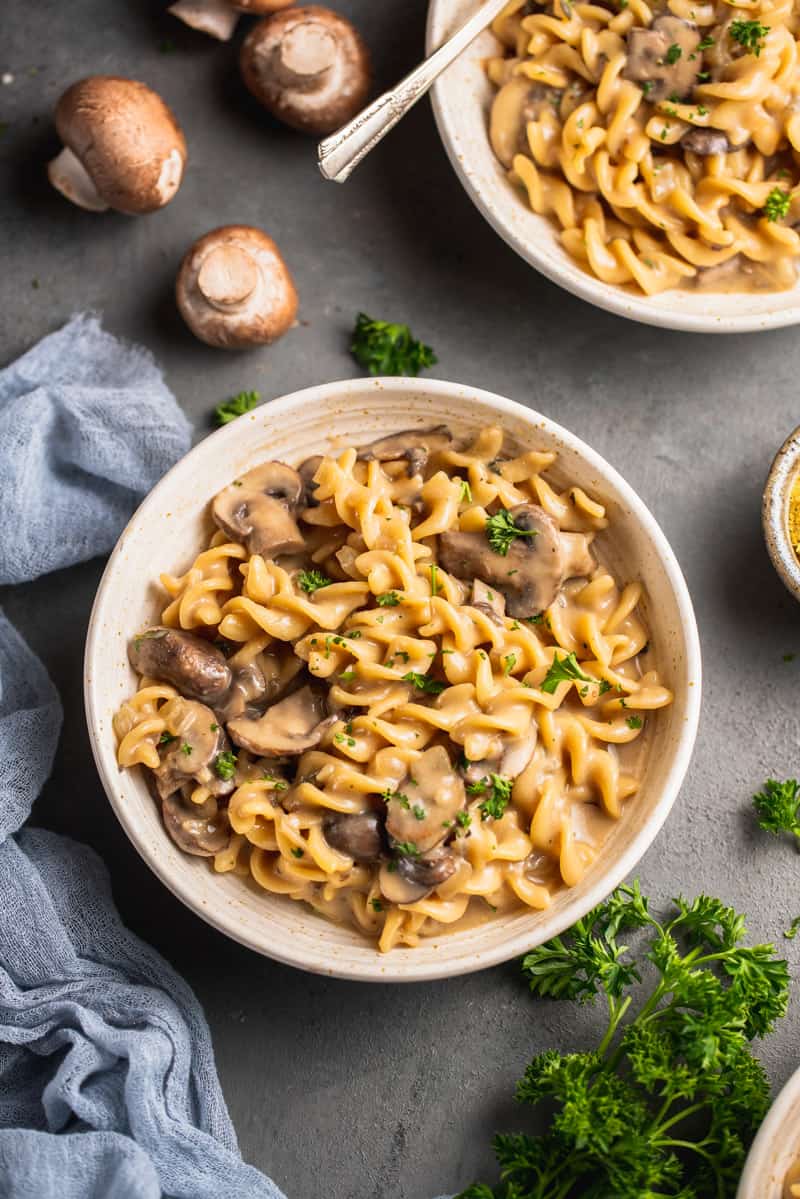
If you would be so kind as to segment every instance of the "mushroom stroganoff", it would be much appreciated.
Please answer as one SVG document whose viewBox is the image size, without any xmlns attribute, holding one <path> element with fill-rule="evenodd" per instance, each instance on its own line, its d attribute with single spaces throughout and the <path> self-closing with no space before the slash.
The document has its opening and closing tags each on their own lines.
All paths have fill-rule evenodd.
<svg viewBox="0 0 800 1199">
<path fill-rule="evenodd" d="M 503 431 L 486 427 L 470 444 L 439 428 L 399 433 L 361 448 L 342 448 L 298 466 L 267 461 L 226 486 L 210 505 L 216 533 L 185 574 L 160 578 L 168 597 L 159 625 L 134 636 L 128 652 L 140 686 L 115 716 L 119 764 L 146 768 L 170 835 L 185 852 L 210 858 L 216 871 L 238 871 L 268 891 L 304 901 L 326 917 L 353 924 L 385 951 L 515 907 L 545 908 L 556 888 L 578 883 L 638 786 L 650 714 L 673 700 L 654 667 L 636 581 L 621 585 L 599 561 L 592 541 L 608 523 L 603 506 L 576 486 L 560 493 L 543 475 L 557 458 L 553 452 L 505 453 Z"/>
<path fill-rule="evenodd" d="M 488 77 L 499 88 L 491 112 L 490 135 L 494 152 L 526 195 L 534 211 L 558 221 L 565 250 L 584 268 L 606 283 L 632 286 L 648 294 L 689 286 L 711 291 L 782 290 L 794 286 L 800 245 L 800 166 L 800 75 L 798 45 L 800 5 L 792 0 L 718 0 L 709 4 L 683 0 L 595 0 L 512 0 L 493 27 L 506 52 L 488 61 Z"/>
</svg>

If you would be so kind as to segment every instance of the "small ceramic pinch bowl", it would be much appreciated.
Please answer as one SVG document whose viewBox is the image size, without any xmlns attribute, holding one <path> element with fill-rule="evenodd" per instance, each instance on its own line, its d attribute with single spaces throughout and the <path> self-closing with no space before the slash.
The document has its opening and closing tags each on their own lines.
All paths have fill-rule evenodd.
<svg viewBox="0 0 800 1199">
<path fill-rule="evenodd" d="M 800 542 L 800 526 L 793 533 L 791 515 L 793 504 L 793 492 L 799 520 L 800 516 L 800 426 L 791 433 L 782 445 L 772 464 L 763 495 L 762 506 L 762 524 L 768 552 L 775 568 L 787 588 L 796 599 L 800 601 L 800 560 L 795 546 Z"/>
<path fill-rule="evenodd" d="M 96 763 L 110 802 L 125 831 L 153 872 L 193 911 L 227 935 L 258 952 L 310 971 L 361 980 L 401 982 L 449 977 L 482 969 L 512 958 L 562 932 L 606 896 L 634 868 L 659 831 L 679 791 L 695 740 L 700 702 L 700 654 L 694 614 L 684 579 L 668 542 L 639 496 L 599 454 L 547 418 L 507 399 L 455 383 L 395 378 L 354 380 L 324 385 L 272 401 L 204 439 L 160 481 L 132 518 L 110 558 L 95 600 L 86 646 L 85 693 L 88 724 Z M 141 770 L 119 770 L 111 718 L 121 702 L 135 691 L 136 679 L 127 660 L 127 644 L 135 633 L 158 620 L 161 604 L 154 584 L 162 572 L 181 573 L 205 545 L 211 529 L 208 509 L 211 498 L 230 481 L 265 460 L 281 459 L 295 466 L 340 438 L 357 445 L 411 427 L 425 428 L 442 422 L 462 437 L 491 424 L 502 426 L 510 449 L 555 449 L 559 460 L 547 476 L 560 488 L 574 482 L 608 506 L 611 528 L 603 533 L 602 557 L 620 578 L 642 580 L 647 597 L 643 605 L 662 675 L 675 694 L 674 704 L 654 715 L 642 783 L 587 874 L 576 887 L 559 891 L 545 911 L 520 910 L 492 917 L 484 924 L 423 939 L 419 947 L 380 954 L 373 944 L 348 927 L 328 922 L 298 902 L 268 893 L 235 874 L 215 874 L 207 861 L 183 854 L 166 834 Z"/>
<path fill-rule="evenodd" d="M 786 1180 L 789 1171 L 800 1159 L 800 1070 L 797 1070 L 790 1078 L 770 1108 L 759 1130 L 748 1155 L 735 1199 L 789 1199 L 790 1193 Z M 800 1170 L 795 1178 L 800 1184 Z"/>
</svg>

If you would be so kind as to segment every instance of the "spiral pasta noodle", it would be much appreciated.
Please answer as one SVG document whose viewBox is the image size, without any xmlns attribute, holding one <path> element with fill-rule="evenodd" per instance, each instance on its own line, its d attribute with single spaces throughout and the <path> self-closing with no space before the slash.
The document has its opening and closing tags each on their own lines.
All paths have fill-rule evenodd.
<svg viewBox="0 0 800 1199">
<path fill-rule="evenodd" d="M 651 717 L 673 699 L 656 669 L 640 609 L 641 584 L 620 584 L 594 554 L 594 536 L 609 524 L 603 506 L 576 486 L 560 491 L 547 479 L 553 452 L 506 452 L 502 430 L 489 427 L 464 446 L 442 429 L 398 435 L 360 451 L 350 446 L 294 471 L 283 464 L 266 464 L 233 483 L 213 503 L 217 532 L 183 575 L 161 576 L 166 598 L 159 625 L 134 637 L 129 651 L 141 685 L 114 717 L 120 767 L 148 770 L 169 833 L 184 850 L 207 857 L 216 871 L 250 876 L 264 891 L 306 903 L 323 916 L 353 925 L 385 951 L 499 912 L 547 906 L 554 892 L 583 878 L 638 786 Z"/>
</svg>

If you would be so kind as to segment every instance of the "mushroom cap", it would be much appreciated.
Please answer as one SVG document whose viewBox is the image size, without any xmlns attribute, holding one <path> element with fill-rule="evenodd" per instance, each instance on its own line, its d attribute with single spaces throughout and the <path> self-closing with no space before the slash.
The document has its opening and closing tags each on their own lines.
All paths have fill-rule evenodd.
<svg viewBox="0 0 800 1199">
<path fill-rule="evenodd" d="M 176 282 L 176 300 L 182 316 L 194 334 L 209 345 L 222 348 L 240 349 L 272 342 L 284 334 L 294 323 L 297 311 L 298 297 L 291 275 L 274 241 L 262 231 L 250 226 L 232 225 L 218 228 L 206 234 L 192 245 L 182 260 Z"/>
<path fill-rule="evenodd" d="M 64 92 L 56 107 L 55 124 L 62 141 L 80 161 L 103 201 L 114 210 L 131 215 L 154 211 L 171 201 L 179 188 L 187 158 L 187 150 L 184 135 L 174 115 L 159 95 L 142 82 L 114 76 L 92 76 L 75 83 Z"/>
<path fill-rule="evenodd" d="M 278 12 L 253 26 L 241 47 L 240 66 L 245 85 L 259 102 L 278 119 L 293 128 L 314 135 L 330 134 L 355 115 L 364 106 L 371 84 L 371 67 L 369 53 L 358 32 L 345 18 L 325 7 L 312 5 Z"/>
<path fill-rule="evenodd" d="M 446 425 L 440 425 L 426 430 L 405 430 L 377 440 L 359 448 L 358 458 L 365 461 L 376 460 L 380 462 L 406 461 L 409 475 L 421 474 L 428 462 L 429 457 L 450 447 L 453 440 L 452 433 Z"/>
<path fill-rule="evenodd" d="M 378 812 L 368 812 L 353 814 L 334 812 L 326 815 L 323 821 L 323 833 L 327 842 L 334 848 L 360 862 L 376 862 L 384 850 L 383 824 Z"/>
<path fill-rule="evenodd" d="M 135 636 L 129 646 L 129 660 L 137 673 L 172 684 L 187 698 L 212 704 L 222 699 L 231 687 L 232 675 L 224 656 L 218 648 L 202 638 L 184 630 L 155 626 Z"/>
<path fill-rule="evenodd" d="M 229 722 L 228 731 L 235 744 L 255 754 L 268 758 L 298 755 L 318 744 L 327 730 L 336 720 L 335 716 L 326 716 L 324 699 L 321 693 L 310 686 L 306 685 L 269 708 L 257 719 L 242 717 Z"/>
<path fill-rule="evenodd" d="M 304 493 L 304 486 L 300 475 L 286 464 L 279 462 L 267 462 L 249 471 L 217 494 L 212 505 L 212 516 L 218 527 L 230 537 L 245 544 L 250 553 L 273 559 L 282 555 L 303 552 L 306 548 L 304 539 L 295 519 L 296 514 Z"/>
<path fill-rule="evenodd" d="M 412 762 L 408 775 L 398 785 L 396 792 L 402 799 L 390 798 L 387 803 L 386 830 L 394 842 L 412 842 L 420 852 L 424 853 L 432 849 L 447 837 L 456 815 L 465 805 L 465 790 L 463 780 L 454 770 L 445 748 L 440 745 L 428 749 Z"/>
</svg>

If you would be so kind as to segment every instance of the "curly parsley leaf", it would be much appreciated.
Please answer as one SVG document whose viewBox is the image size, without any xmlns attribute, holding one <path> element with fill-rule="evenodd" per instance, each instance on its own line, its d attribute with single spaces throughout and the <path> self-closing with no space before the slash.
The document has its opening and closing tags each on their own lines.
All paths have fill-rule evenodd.
<svg viewBox="0 0 800 1199">
<path fill-rule="evenodd" d="M 500 774 L 492 773 L 467 786 L 466 791 L 471 795 L 483 795 L 484 799 L 479 805 L 482 822 L 491 819 L 501 819 L 509 804 L 513 787 L 513 780 Z"/>
<path fill-rule="evenodd" d="M 214 411 L 215 423 L 220 427 L 247 413 L 257 406 L 260 400 L 260 393 L 256 391 L 243 391 L 217 406 Z"/>
<path fill-rule="evenodd" d="M 769 222 L 775 222 L 783 218 L 787 215 L 791 202 L 791 194 L 780 187 L 776 185 L 770 192 L 766 199 L 762 210 L 764 214 Z"/>
<path fill-rule="evenodd" d="M 219 778 L 225 781 L 232 779 L 235 773 L 236 767 L 237 755 L 232 751 L 228 750 L 218 754 L 214 762 L 214 769 Z"/>
<path fill-rule="evenodd" d="M 782 782 L 769 778 L 764 785 L 764 789 L 753 797 L 753 805 L 761 828 L 775 835 L 787 831 L 800 839 L 800 785 L 797 780 L 789 779 Z"/>
<path fill-rule="evenodd" d="M 400 598 L 397 592 L 393 591 L 389 591 L 376 595 L 376 601 L 377 605 L 383 607 L 393 607 L 398 606 L 400 602 Z"/>
<path fill-rule="evenodd" d="M 431 347 L 414 338 L 408 325 L 376 320 L 360 312 L 357 318 L 350 350 L 357 363 L 373 375 L 408 376 L 417 376 L 421 369 L 434 365 L 438 361 Z"/>
<path fill-rule="evenodd" d="M 300 571 L 297 576 L 297 582 L 300 588 L 306 593 L 311 594 L 320 589 L 328 586 L 332 584 L 332 580 L 316 569 Z"/>
<path fill-rule="evenodd" d="M 485 527 L 488 541 L 492 550 L 502 556 L 507 556 L 511 543 L 518 538 L 528 537 L 532 538 L 538 536 L 538 530 L 532 529 L 526 529 L 516 524 L 511 512 L 507 509 L 501 508 L 498 512 L 488 518 Z"/>
<path fill-rule="evenodd" d="M 540 690 L 548 694 L 553 694 L 561 681 L 581 681 L 587 683 L 594 683 L 598 681 L 583 673 L 579 665 L 575 653 L 573 652 L 561 657 L 554 656 L 553 661 L 544 679 L 540 685 Z"/>
<path fill-rule="evenodd" d="M 765 25 L 757 20 L 735 20 L 730 23 L 729 31 L 731 38 L 742 46 L 748 52 L 759 58 L 763 45 L 763 40 L 770 31 L 770 26 Z"/>
<path fill-rule="evenodd" d="M 446 683 L 430 678 L 423 674 L 416 672 L 408 672 L 402 676 L 402 681 L 412 683 L 416 689 L 428 694 L 437 695 L 441 693 L 446 687 Z"/>
</svg>

